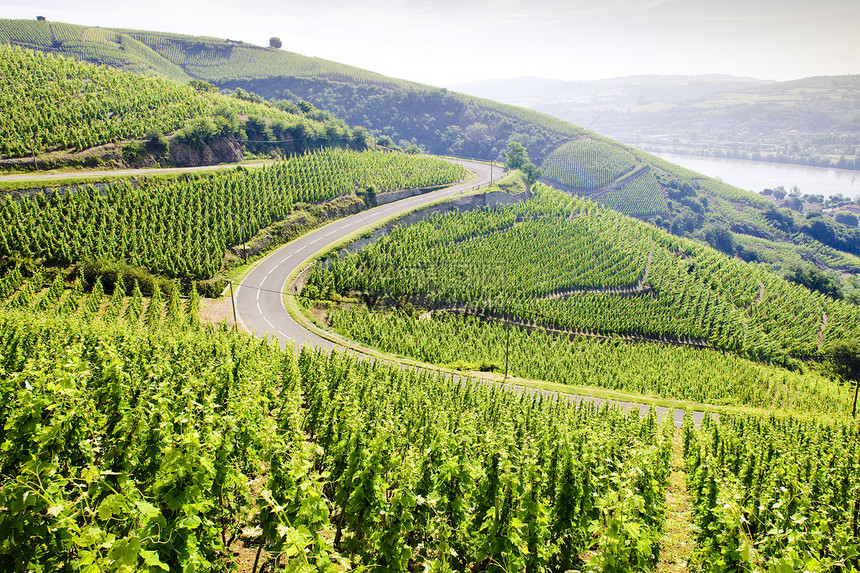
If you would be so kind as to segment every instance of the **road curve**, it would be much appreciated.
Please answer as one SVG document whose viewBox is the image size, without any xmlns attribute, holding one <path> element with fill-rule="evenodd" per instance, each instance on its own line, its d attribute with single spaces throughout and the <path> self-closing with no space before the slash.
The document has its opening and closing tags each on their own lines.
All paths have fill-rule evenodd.
<svg viewBox="0 0 860 573">
<path fill-rule="evenodd" d="M 282 247 L 264 259 L 242 280 L 234 294 L 238 321 L 241 328 L 260 337 L 278 338 L 282 347 L 292 342 L 297 351 L 305 344 L 321 347 L 325 349 L 344 348 L 307 330 L 293 319 L 284 306 L 283 297 L 284 287 L 289 275 L 320 251 L 337 242 L 347 235 L 389 217 L 428 203 L 488 184 L 491 173 L 489 165 L 475 162 L 459 161 L 462 165 L 476 174 L 475 179 L 445 189 L 413 197 L 368 210 L 334 222 L 310 233 Z M 627 410 L 639 410 L 642 415 L 647 415 L 649 405 L 569 394 L 569 399 L 576 402 L 587 401 L 599 404 L 609 403 Z M 685 410 L 657 406 L 653 409 L 660 420 L 667 416 L 672 416 L 677 427 L 682 424 Z M 704 413 L 697 411 L 691 413 L 697 426 L 701 423 Z"/>
<path fill-rule="evenodd" d="M 344 237 L 366 226 L 422 205 L 469 190 L 486 185 L 490 182 L 491 169 L 488 164 L 466 161 L 457 161 L 476 175 L 472 180 L 440 190 L 416 196 L 367 210 L 334 222 L 297 239 L 274 252 L 257 265 L 241 282 L 234 295 L 238 321 L 241 328 L 260 337 L 278 338 L 283 347 L 291 341 L 297 350 L 306 343 L 332 350 L 337 345 L 308 331 L 294 320 L 285 309 L 282 296 L 286 281 L 290 274 L 318 252 L 339 241 Z"/>
</svg>

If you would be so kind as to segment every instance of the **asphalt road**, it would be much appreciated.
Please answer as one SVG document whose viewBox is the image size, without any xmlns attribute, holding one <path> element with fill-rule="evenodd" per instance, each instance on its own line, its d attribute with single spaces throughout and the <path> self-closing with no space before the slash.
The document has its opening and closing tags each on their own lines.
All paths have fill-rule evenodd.
<svg viewBox="0 0 860 573">
<path fill-rule="evenodd" d="M 339 241 L 345 236 L 376 222 L 425 204 L 488 184 L 490 180 L 490 165 L 476 162 L 458 161 L 478 176 L 474 179 L 448 188 L 416 196 L 368 210 L 331 223 L 288 244 L 271 254 L 255 267 L 242 281 L 234 294 L 238 320 L 240 327 L 261 337 L 279 338 L 282 347 L 291 341 L 298 350 L 304 343 L 329 349 L 335 348 L 335 344 L 308 331 L 294 320 L 285 309 L 282 296 L 287 278 L 296 269 L 320 251 Z"/>
<path fill-rule="evenodd" d="M 478 176 L 473 180 L 441 190 L 413 197 L 375 208 L 344 218 L 312 232 L 288 244 L 274 252 L 257 265 L 240 283 L 234 294 L 239 327 L 260 337 L 277 338 L 283 348 L 292 343 L 297 351 L 304 345 L 318 346 L 328 350 L 342 347 L 307 330 L 293 319 L 284 306 L 283 298 L 284 286 L 290 274 L 319 252 L 339 241 L 345 236 L 376 222 L 425 204 L 488 184 L 490 180 L 490 165 L 466 161 L 458 161 Z M 579 395 L 566 395 L 574 402 L 587 401 L 601 405 L 607 403 L 629 410 L 638 409 L 643 416 L 647 414 L 649 406 L 635 403 L 615 401 Z M 655 407 L 655 412 L 660 421 L 669 414 L 673 417 L 676 426 L 680 426 L 684 416 L 684 410 Z M 694 421 L 697 426 L 704 416 L 703 412 L 693 412 Z M 519 385 L 510 388 L 521 390 Z"/>
<path fill-rule="evenodd" d="M 72 171 L 68 172 L 56 171 L 25 173 L 14 175 L 0 175 L 0 182 L 22 182 L 31 181 L 35 183 L 46 180 L 57 180 L 111 177 L 113 176 L 169 174 L 199 172 L 234 168 L 241 166 L 246 168 L 262 166 L 272 162 L 252 162 L 237 164 L 222 164 L 205 166 L 162 168 L 140 168 L 113 170 L 91 171 Z"/>
</svg>

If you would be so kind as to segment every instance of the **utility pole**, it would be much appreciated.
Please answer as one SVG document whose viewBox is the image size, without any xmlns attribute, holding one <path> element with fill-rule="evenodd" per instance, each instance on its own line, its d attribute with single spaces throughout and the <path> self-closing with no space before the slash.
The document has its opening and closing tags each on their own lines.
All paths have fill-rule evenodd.
<svg viewBox="0 0 860 573">
<path fill-rule="evenodd" d="M 244 223 L 240 223 L 240 233 L 242 237 L 243 247 L 243 255 L 244 261 L 247 265 L 247 254 L 246 243 L 244 235 Z"/>
<path fill-rule="evenodd" d="M 231 279 L 229 282 L 230 286 L 231 300 L 232 307 L 234 320 L 234 330 L 238 332 L 238 324 L 236 312 L 234 293 L 233 286 L 233 282 Z"/>
<path fill-rule="evenodd" d="M 853 403 L 852 414 L 852 418 L 856 418 L 857 405 L 858 397 L 858 389 L 860 389 L 860 380 L 855 380 L 855 391 Z"/>
<path fill-rule="evenodd" d="M 510 321 L 508 321 L 507 328 L 506 336 L 505 359 L 505 370 L 504 381 L 508 378 L 509 357 L 509 353 L 510 331 Z"/>
</svg>

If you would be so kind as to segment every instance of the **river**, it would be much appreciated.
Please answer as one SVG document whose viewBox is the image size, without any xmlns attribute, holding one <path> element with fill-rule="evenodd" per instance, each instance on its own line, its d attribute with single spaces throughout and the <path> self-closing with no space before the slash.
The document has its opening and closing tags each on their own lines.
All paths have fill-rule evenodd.
<svg viewBox="0 0 860 573">
<path fill-rule="evenodd" d="M 772 188 L 781 185 L 789 192 L 793 186 L 797 186 L 800 192 L 821 195 L 827 197 L 840 193 L 855 200 L 860 194 L 860 171 L 827 168 L 744 160 L 703 157 L 688 155 L 656 153 L 658 157 L 711 177 L 718 178 L 724 182 L 740 188 L 758 193 L 765 188 Z"/>
</svg>

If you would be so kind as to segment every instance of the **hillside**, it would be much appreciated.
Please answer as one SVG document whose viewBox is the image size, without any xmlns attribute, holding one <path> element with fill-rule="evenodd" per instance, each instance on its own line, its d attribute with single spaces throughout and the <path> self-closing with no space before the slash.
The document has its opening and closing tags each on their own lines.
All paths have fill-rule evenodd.
<svg viewBox="0 0 860 573">
<path fill-rule="evenodd" d="M 360 293 L 375 300 L 407 300 L 414 306 L 429 309 L 472 309 L 486 316 L 501 317 L 566 332 L 643 337 L 647 340 L 694 341 L 698 345 L 734 352 L 747 358 L 792 366 L 794 359 L 814 358 L 830 340 L 850 337 L 860 323 L 858 307 L 834 300 L 777 277 L 755 265 L 743 263 L 707 247 L 670 235 L 649 225 L 551 189 L 537 185 L 533 197 L 519 204 L 460 214 L 455 212 L 397 229 L 356 253 L 342 253 L 321 264 L 307 281 L 317 292 Z M 384 265 L 397 254 L 397 266 Z"/>
<path fill-rule="evenodd" d="M 682 233 L 709 238 L 702 225 L 717 215 L 749 226 L 716 242 L 740 241 L 770 220 L 772 239 L 756 238 L 784 260 L 810 253 L 834 268 L 854 268 L 851 256 L 812 239 L 844 240 L 842 230 L 810 217 L 799 230 L 792 212 L 764 209 L 766 199 L 725 186 L 548 116 L 421 86 L 362 82 L 348 76 L 308 77 L 305 86 L 327 85 L 326 100 L 376 113 L 352 128 L 306 101 L 265 102 L 241 85 L 227 95 L 188 73 L 236 74 L 235 63 L 263 75 L 278 51 L 238 45 L 235 58 L 211 56 L 234 42 L 5 20 L 3 24 L 45 51 L 117 56 L 113 64 L 145 73 L 106 69 L 13 45 L 0 51 L 18 69 L 7 72 L 10 118 L 7 148 L 25 150 L 34 125 L 48 148 L 89 132 L 98 141 L 131 137 L 161 109 L 175 125 L 168 147 L 210 148 L 218 124 L 250 153 L 280 156 L 267 165 L 167 175 L 118 175 L 110 180 L 4 192 L 0 202 L 0 571 L 458 572 L 515 573 L 694 570 L 757 571 L 846 571 L 860 568 L 858 425 L 849 415 L 851 387 L 835 375 L 825 345 L 854 337 L 860 324 L 858 307 L 778 278 L 765 265 L 749 264 L 608 208 L 635 210 Z M 471 189 L 491 171 L 435 194 L 393 202 L 465 179 L 462 163 L 420 154 L 345 149 L 373 144 L 367 129 L 398 117 L 397 129 L 421 131 L 436 119 L 414 114 L 429 100 L 445 126 L 463 125 L 478 151 L 494 157 L 519 140 L 568 192 L 549 189 L 517 171 L 491 189 Z M 220 296 L 230 279 L 252 302 L 250 312 L 279 324 L 288 307 L 305 305 L 313 318 L 368 346 L 464 371 L 497 372 L 477 380 L 388 356 L 293 347 L 288 340 L 201 323 L 201 294 Z M 376 233 L 335 223 L 282 249 L 298 265 L 325 245 L 336 250 L 308 270 L 302 292 L 295 298 L 271 267 L 254 265 L 275 247 L 347 213 L 363 225 L 443 195 L 454 198 Z M 172 65 L 126 61 L 122 46 L 146 47 Z M 157 75 L 177 69 L 191 78 L 188 86 Z M 269 285 L 248 280 L 257 271 L 278 280 Z M 118 140 L 124 150 L 153 140 Z M 504 371 L 531 378 L 502 381 Z M 90 49 L 99 37 L 110 50 Z"/>
<path fill-rule="evenodd" d="M 759 260 L 781 274 L 814 268 L 828 275 L 824 280 L 836 285 L 827 290 L 840 296 L 854 296 L 854 288 L 842 279 L 860 272 L 860 231 L 826 217 L 817 219 L 775 207 L 772 202 L 677 167 L 599 135 L 541 113 L 444 90 L 385 77 L 378 74 L 288 52 L 217 39 L 125 30 L 107 36 L 118 41 L 126 37 L 141 43 L 191 77 L 240 94 L 252 93 L 281 102 L 283 108 L 296 109 L 296 102 L 306 101 L 353 126 L 365 128 L 387 145 L 420 148 L 432 153 L 502 159 L 509 143 L 515 141 L 526 147 L 533 162 L 543 167 L 545 181 L 663 227 L 677 235 L 699 239 L 746 260 Z M 58 23 L 0 20 L 1 39 L 79 57 L 76 40 L 65 53 L 64 35 L 57 39 Z M 603 171 L 606 162 L 618 159 L 632 168 L 623 172 Z M 598 145 L 599 155 L 579 153 L 577 146 Z M 126 61 L 113 64 L 127 67 L 141 63 L 130 50 Z M 101 52 L 99 43 L 88 46 L 90 60 Z M 569 178 L 567 169 L 580 169 L 579 180 Z M 83 35 L 87 28 L 74 29 Z"/>
<path fill-rule="evenodd" d="M 579 125 L 586 125 L 605 135 L 648 151 L 669 151 L 711 156 L 860 169 L 860 117 L 857 112 L 857 99 L 860 94 L 860 75 L 831 77 L 815 77 L 783 82 L 776 82 L 717 76 L 641 76 L 585 82 L 561 82 L 541 79 L 489 81 L 461 86 L 464 92 L 486 97 L 493 92 L 496 99 L 552 115 Z"/>
<path fill-rule="evenodd" d="M 364 149 L 369 143 L 362 132 L 355 135 L 343 122 L 310 106 L 284 105 L 277 107 L 242 92 L 227 97 L 206 84 L 195 82 L 189 85 L 165 79 L 144 76 L 31 50 L 0 45 L 0 72 L 6 80 L 0 87 L 0 98 L 4 111 L 4 121 L 0 129 L 0 166 L 17 168 L 79 163 L 93 167 L 112 159 L 127 165 L 162 163 L 193 165 L 241 161 L 245 152 L 299 153 L 317 147 L 334 145 Z"/>
</svg>

